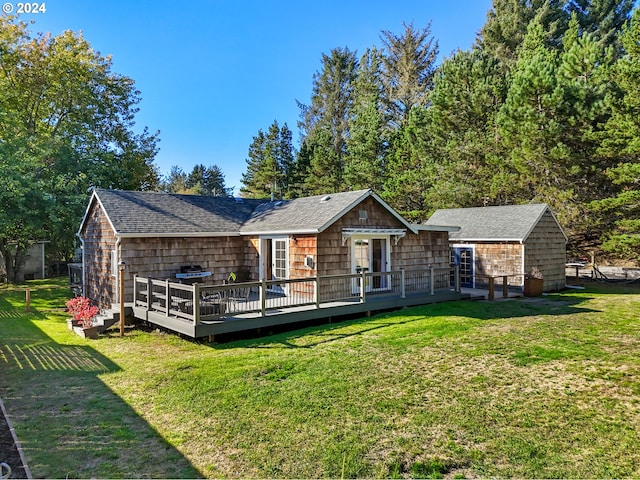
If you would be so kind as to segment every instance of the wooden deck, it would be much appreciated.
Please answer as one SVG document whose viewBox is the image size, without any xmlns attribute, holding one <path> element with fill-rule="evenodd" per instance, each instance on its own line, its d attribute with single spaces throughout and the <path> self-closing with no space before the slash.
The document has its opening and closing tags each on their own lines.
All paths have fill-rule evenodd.
<svg viewBox="0 0 640 480">
<path fill-rule="evenodd" d="M 470 296 L 449 286 L 456 278 L 454 269 L 428 269 L 420 271 L 404 271 L 342 275 L 224 285 L 187 285 L 139 277 L 135 278 L 133 311 L 136 318 L 193 338 L 211 337 L 216 335 L 326 318 L 330 318 L 417 305 L 465 299 Z"/>
</svg>

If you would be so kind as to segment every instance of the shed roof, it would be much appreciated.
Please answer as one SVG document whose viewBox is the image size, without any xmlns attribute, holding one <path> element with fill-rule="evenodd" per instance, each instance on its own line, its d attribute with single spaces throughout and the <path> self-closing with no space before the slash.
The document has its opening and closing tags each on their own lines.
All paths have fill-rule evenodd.
<svg viewBox="0 0 640 480">
<path fill-rule="evenodd" d="M 471 241 L 510 241 L 525 242 L 542 217 L 548 211 L 558 225 L 559 231 L 563 231 L 547 204 L 527 204 L 522 205 L 480 207 L 437 210 L 427 221 L 426 225 L 447 225 L 460 227 L 460 231 L 450 233 L 450 240 Z"/>
</svg>

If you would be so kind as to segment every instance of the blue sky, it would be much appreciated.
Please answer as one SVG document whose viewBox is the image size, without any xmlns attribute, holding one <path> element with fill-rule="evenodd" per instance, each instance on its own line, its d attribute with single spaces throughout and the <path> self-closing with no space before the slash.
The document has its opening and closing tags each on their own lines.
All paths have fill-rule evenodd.
<svg viewBox="0 0 640 480">
<path fill-rule="evenodd" d="M 47 0 L 45 13 L 20 15 L 22 20 L 35 22 L 29 27 L 32 32 L 50 32 L 55 35 L 65 30 L 81 31 L 96 51 L 113 56 L 113 71 L 133 78 L 142 98 L 137 119 L 139 130 L 146 126 L 152 131 L 160 130 L 160 150 L 155 161 L 163 175 L 175 164 L 188 173 L 195 164 L 218 165 L 224 173 L 227 186 L 239 189 L 241 175 L 245 170 L 248 147 L 258 130 L 266 131 L 272 122 L 287 123 L 294 134 L 294 146 L 298 147 L 298 108 L 296 102 L 309 103 L 313 74 L 320 69 L 321 55 L 337 47 L 347 47 L 362 54 L 368 46 L 381 46 L 380 33 L 383 29 L 401 34 L 403 21 L 421 29 L 432 21 L 432 35 L 439 41 L 441 58 L 449 56 L 453 51 L 471 47 L 491 5 L 491 0 L 471 0 L 321 1 L 181 1 L 175 0 L 127 1 Z"/>
</svg>

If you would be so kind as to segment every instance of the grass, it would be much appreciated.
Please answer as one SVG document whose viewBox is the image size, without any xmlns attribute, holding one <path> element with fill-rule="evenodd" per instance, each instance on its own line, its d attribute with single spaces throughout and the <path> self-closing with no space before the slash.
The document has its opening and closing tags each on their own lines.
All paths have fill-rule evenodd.
<svg viewBox="0 0 640 480">
<path fill-rule="evenodd" d="M 538 298 L 495 302 L 456 302 L 413 308 L 364 319 L 304 329 L 263 338 L 212 345 L 184 340 L 174 335 L 138 331 L 86 341 L 67 330 L 63 306 L 68 290 L 43 282 L 31 282 L 33 312 L 24 314 L 24 288 L 0 288 L 0 391 L 35 477 L 268 477 L 272 478 L 367 477 L 401 478 L 542 477 L 618 478 L 640 476 L 640 340 L 639 287 L 589 285 L 587 289 Z"/>
</svg>

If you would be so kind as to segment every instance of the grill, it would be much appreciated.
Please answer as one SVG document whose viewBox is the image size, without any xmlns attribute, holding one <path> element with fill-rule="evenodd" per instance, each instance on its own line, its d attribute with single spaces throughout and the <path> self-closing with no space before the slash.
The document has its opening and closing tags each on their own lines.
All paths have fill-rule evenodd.
<svg viewBox="0 0 640 480">
<path fill-rule="evenodd" d="M 180 267 L 180 273 L 176 273 L 176 278 L 179 279 L 184 280 L 201 278 L 211 276 L 211 272 L 203 271 L 200 265 L 186 265 Z"/>
</svg>

